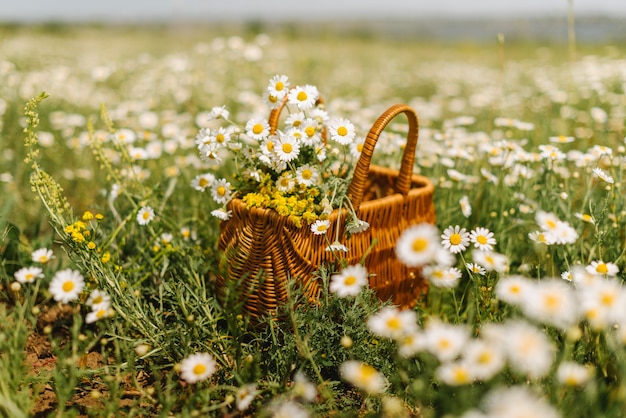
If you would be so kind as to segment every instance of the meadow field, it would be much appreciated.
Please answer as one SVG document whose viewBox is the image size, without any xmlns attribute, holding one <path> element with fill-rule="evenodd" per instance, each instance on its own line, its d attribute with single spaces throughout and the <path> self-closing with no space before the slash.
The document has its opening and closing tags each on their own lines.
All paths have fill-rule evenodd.
<svg viewBox="0 0 626 418">
<path fill-rule="evenodd" d="M 626 45 L 511 41 L 495 33 L 491 41 L 440 41 L 407 37 L 375 37 L 359 31 L 342 33 L 289 29 L 264 32 L 254 25 L 238 28 L 43 25 L 0 27 L 0 417 L 204 417 L 353 417 L 617 417 L 626 416 L 626 292 L 624 288 L 626 207 L 622 183 L 626 167 Z M 293 279 L 285 302 L 274 314 L 251 321 L 241 302 L 241 277 L 233 278 L 219 300 L 215 280 L 223 272 L 225 255 L 218 248 L 221 222 L 229 222 L 229 199 L 237 194 L 236 184 L 297 160 L 268 148 L 269 134 L 261 136 L 275 96 L 288 86 L 309 93 L 319 91 L 320 114 L 289 96 L 296 110 L 284 115 L 329 135 L 314 152 L 336 162 L 330 170 L 359 157 L 361 143 L 380 114 L 397 103 L 409 105 L 419 116 L 419 137 L 413 170 L 434 183 L 435 223 L 408 227 L 395 247 L 403 263 L 420 269 L 430 286 L 411 309 L 401 309 L 376 297 L 363 272 L 341 262 L 342 246 L 336 263 L 321 265 L 314 274 L 322 293 L 311 304 Z M 372 164 L 398 170 L 407 137 L 407 119 L 400 115 L 389 123 L 376 145 Z M 313 233 L 324 234 L 326 217 L 299 212 L 290 203 L 277 207 Z M 259 134 L 265 151 L 250 151 L 249 167 L 227 152 L 247 153 Z M 302 181 L 302 172 L 294 168 L 290 181 Z M 350 237 L 337 237 L 337 242 L 350 248 Z M 260 199 L 281 199 L 259 190 Z M 342 143 L 342 129 L 355 136 Z M 325 112 L 332 117 L 322 129 Z"/>
</svg>

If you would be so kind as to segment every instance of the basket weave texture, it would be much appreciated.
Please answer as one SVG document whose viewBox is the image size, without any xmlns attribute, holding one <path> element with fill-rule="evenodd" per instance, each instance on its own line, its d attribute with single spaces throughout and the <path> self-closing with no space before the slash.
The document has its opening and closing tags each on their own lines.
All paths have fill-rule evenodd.
<svg viewBox="0 0 626 418">
<path fill-rule="evenodd" d="M 427 288 L 427 283 L 418 269 L 408 268 L 397 259 L 395 252 L 396 242 L 405 229 L 416 223 L 435 223 L 435 211 L 432 199 L 435 188 L 429 179 L 413 173 L 419 126 L 417 114 L 407 105 L 399 104 L 391 107 L 378 118 L 367 135 L 348 190 L 348 195 L 356 211 L 358 218 L 371 224 L 367 230 L 353 235 L 342 242 L 350 249 L 337 255 L 345 258 L 349 265 L 359 263 L 367 253 L 365 265 L 370 275 L 369 283 L 381 300 L 392 299 L 393 303 L 405 307 L 413 307 Z M 228 203 L 228 210 L 232 210 L 232 218 L 221 222 L 218 248 L 224 255 L 219 274 L 216 278 L 217 297 L 223 300 L 229 279 L 238 282 L 243 287 L 239 290 L 245 312 L 255 318 L 275 311 L 287 299 L 287 282 L 294 279 L 312 303 L 319 298 L 321 287 L 313 272 L 324 263 L 334 263 L 336 258 L 330 251 L 326 251 L 329 239 L 333 241 L 338 227 L 341 238 L 345 236 L 345 210 L 334 210 L 329 217 L 331 224 L 326 236 L 313 234 L 308 226 L 296 227 L 289 219 L 270 209 L 253 207 L 248 209 L 242 200 L 235 198 Z M 371 164 L 373 153 L 380 135 L 391 120 L 401 114 L 407 115 L 409 129 L 400 168 L 396 170 Z M 270 124 L 276 126 L 277 112 L 270 114 Z"/>
</svg>

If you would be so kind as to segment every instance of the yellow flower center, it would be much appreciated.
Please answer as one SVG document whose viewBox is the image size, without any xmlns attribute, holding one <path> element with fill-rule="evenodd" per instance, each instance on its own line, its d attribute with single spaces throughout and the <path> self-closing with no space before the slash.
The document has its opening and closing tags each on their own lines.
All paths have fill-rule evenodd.
<svg viewBox="0 0 626 418">
<path fill-rule="evenodd" d="M 483 245 L 487 244 L 487 238 L 483 235 L 481 235 L 476 238 L 476 239 L 479 244 Z"/>
<path fill-rule="evenodd" d="M 596 271 L 601 274 L 605 274 L 608 272 L 608 268 L 606 264 L 604 263 L 599 263 L 596 267 Z"/>
<path fill-rule="evenodd" d="M 200 178 L 199 182 L 198 180 L 198 185 L 201 187 L 206 187 L 209 183 L 209 181 L 205 178 Z"/>
<path fill-rule="evenodd" d="M 306 169 L 302 171 L 302 178 L 306 180 L 307 180 L 311 179 L 313 174 L 311 170 L 307 169 Z"/>
<path fill-rule="evenodd" d="M 306 101 L 308 97 L 306 93 L 307 92 L 301 91 L 297 94 L 297 97 L 296 97 L 298 101 Z"/>
<path fill-rule="evenodd" d="M 348 129 L 344 126 L 342 126 L 337 129 L 337 134 L 341 136 L 344 136 L 348 134 Z"/>
<path fill-rule="evenodd" d="M 357 144 L 356 149 L 357 147 L 357 150 L 359 153 L 362 152 L 363 148 L 363 144 L 362 143 L 358 143 L 360 144 Z"/>
<path fill-rule="evenodd" d="M 268 95 L 268 101 L 271 103 L 275 103 L 279 100 L 278 99 L 276 96 L 272 95 Z"/>
<path fill-rule="evenodd" d="M 458 234 L 455 233 L 450 236 L 449 241 L 451 245 L 458 245 L 461 243 L 462 239 L 462 237 Z"/>
<path fill-rule="evenodd" d="M 604 293 L 600 299 L 602 304 L 606 306 L 612 306 L 614 303 L 615 299 L 615 295 L 608 293 Z"/>
<path fill-rule="evenodd" d="M 388 328 L 395 330 L 401 329 L 401 321 L 396 317 L 392 317 L 387 320 L 387 324 Z"/>
<path fill-rule="evenodd" d="M 252 127 L 252 132 L 257 135 L 263 132 L 263 125 L 258 123 Z"/>
<path fill-rule="evenodd" d="M 327 230 L 328 226 L 325 224 L 320 224 L 317 228 L 318 231 L 323 231 Z"/>
<path fill-rule="evenodd" d="M 150 212 L 146 211 L 144 211 L 142 215 L 142 218 L 145 220 L 149 220 L 150 216 Z"/>
<path fill-rule="evenodd" d="M 414 252 L 421 252 L 425 250 L 428 246 L 428 240 L 425 239 L 420 237 L 416 239 L 415 239 L 412 244 L 412 248 Z"/>
<path fill-rule="evenodd" d="M 547 295 L 545 299 L 546 306 L 551 309 L 557 308 L 559 305 L 559 298 L 555 295 Z"/>
<path fill-rule="evenodd" d="M 275 85 L 275 89 L 278 91 L 282 91 L 284 88 L 284 83 L 282 81 L 278 81 Z"/>
<path fill-rule="evenodd" d="M 219 186 L 216 191 L 219 196 L 224 196 L 226 193 L 226 188 L 223 186 Z"/>
<path fill-rule="evenodd" d="M 443 349 L 445 349 L 449 348 L 451 344 L 449 340 L 445 338 L 440 340 L 438 346 Z"/>
<path fill-rule="evenodd" d="M 456 382 L 463 383 L 470 381 L 469 376 L 467 370 L 461 367 L 459 367 L 454 370 L 454 378 Z"/>
<path fill-rule="evenodd" d="M 315 135 L 315 131 L 316 131 L 314 127 L 310 126 L 308 126 L 307 128 L 306 126 L 305 132 L 308 137 L 311 137 Z"/>
<path fill-rule="evenodd" d="M 34 274 L 30 273 L 27 273 L 24 278 L 26 282 L 27 281 L 32 281 L 34 278 Z"/>
<path fill-rule="evenodd" d="M 491 362 L 492 357 L 491 353 L 487 352 L 483 352 L 478 356 L 477 360 L 479 364 L 487 364 Z"/>
<path fill-rule="evenodd" d="M 274 143 L 271 141 L 270 140 L 267 144 L 267 147 L 268 151 L 272 152 L 274 149 Z"/>
<path fill-rule="evenodd" d="M 282 144 L 282 150 L 283 152 L 288 154 L 292 152 L 293 150 L 293 148 L 291 144 L 289 143 L 284 143 L 286 144 Z"/>
<path fill-rule="evenodd" d="M 548 220 L 546 223 L 546 224 L 549 230 L 550 229 L 555 229 L 557 225 L 556 224 L 553 220 Z"/>
<path fill-rule="evenodd" d="M 216 135 L 216 141 L 219 143 L 223 143 L 225 139 L 225 137 L 222 133 Z"/>
<path fill-rule="evenodd" d="M 514 294 L 519 294 L 521 291 L 521 287 L 518 285 L 514 285 L 509 288 L 510 292 Z"/>
<path fill-rule="evenodd" d="M 203 364 L 196 364 L 193 369 L 193 373 L 196 375 L 201 375 L 205 373 L 206 371 L 206 366 Z"/>
<path fill-rule="evenodd" d="M 371 378 L 375 376 L 377 372 L 376 371 L 373 367 L 365 364 L 362 364 L 360 368 L 360 373 L 363 380 L 369 381 Z"/>
<path fill-rule="evenodd" d="M 345 278 L 344 283 L 345 285 L 350 286 L 354 285 L 357 281 L 356 277 L 354 276 L 349 276 Z"/>
<path fill-rule="evenodd" d="M 71 292 L 74 288 L 75 286 L 73 282 L 71 281 L 67 281 L 63 283 L 62 288 L 64 292 Z"/>
</svg>

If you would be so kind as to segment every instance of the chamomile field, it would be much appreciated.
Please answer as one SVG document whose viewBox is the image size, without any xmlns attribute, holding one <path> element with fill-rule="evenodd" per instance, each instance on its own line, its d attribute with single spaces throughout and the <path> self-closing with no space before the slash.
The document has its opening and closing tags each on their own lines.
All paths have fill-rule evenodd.
<svg viewBox="0 0 626 418">
<path fill-rule="evenodd" d="M 511 41 L 496 33 L 490 42 L 449 42 L 292 27 L 265 31 L 254 25 L 228 28 L 47 25 L 0 27 L 0 415 L 8 417 L 310 417 L 620 417 L 626 415 L 626 292 L 624 288 L 626 207 L 624 199 L 626 91 L 626 45 Z M 419 132 L 412 172 L 432 181 L 434 217 L 420 223 L 384 215 L 365 220 L 349 188 L 355 168 L 368 147 L 366 137 L 379 117 L 396 104 L 405 104 L 419 116 Z M 250 272 L 234 269 L 244 246 L 273 248 L 295 230 L 313 238 L 293 247 L 330 255 L 305 277 L 315 292 L 281 262 Z M 424 280 L 428 287 L 403 307 L 379 298 L 367 255 L 390 244 L 390 256 Z M 415 128 L 406 112 L 387 120 L 373 151 L 371 165 L 401 171 L 404 152 Z M 251 223 L 234 204 L 251 213 L 265 209 L 291 225 L 282 229 L 262 219 L 254 224 L 266 232 L 251 239 L 246 234 Z M 279 298 L 276 308 L 250 314 L 250 301 Z M 219 237 L 230 221 L 238 241 L 227 252 Z M 283 272 L 289 279 L 276 285 L 286 297 L 259 289 Z M 268 119 L 273 109 L 284 103 L 277 127 Z M 388 244 L 383 231 L 396 229 L 399 237 Z M 367 252 L 353 257 L 366 238 Z"/>
</svg>

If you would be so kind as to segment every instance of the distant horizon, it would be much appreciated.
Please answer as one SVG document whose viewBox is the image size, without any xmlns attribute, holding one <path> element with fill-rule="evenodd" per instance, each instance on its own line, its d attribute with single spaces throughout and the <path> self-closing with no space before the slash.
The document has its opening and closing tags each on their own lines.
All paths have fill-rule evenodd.
<svg viewBox="0 0 626 418">
<path fill-rule="evenodd" d="M 402 19 L 475 19 L 479 18 L 494 19 L 556 17 L 566 17 L 568 13 L 568 0 L 527 0 L 523 2 L 505 2 L 501 0 L 441 0 L 437 2 L 393 0 L 319 0 L 308 3 L 279 0 L 230 0 L 226 1 L 204 0 L 109 0 L 105 3 L 80 0 L 59 0 L 52 2 L 45 0 L 30 0 L 26 2 L 13 2 L 3 5 L 0 15 L 0 22 L 9 23 L 55 22 L 64 23 L 90 22 L 113 23 L 152 22 L 156 23 L 179 22 L 253 21 L 270 22 L 383 20 Z M 619 17 L 626 19 L 626 0 L 574 0 L 573 9 L 576 16 Z"/>
</svg>

